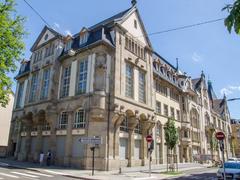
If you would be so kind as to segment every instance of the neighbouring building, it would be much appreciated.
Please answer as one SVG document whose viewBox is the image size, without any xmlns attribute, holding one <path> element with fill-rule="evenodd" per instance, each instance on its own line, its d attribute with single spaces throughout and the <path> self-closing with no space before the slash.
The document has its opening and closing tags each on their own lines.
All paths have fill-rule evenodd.
<svg viewBox="0 0 240 180">
<path fill-rule="evenodd" d="M 240 158 L 240 120 L 234 119 L 231 120 L 232 134 L 232 144 L 236 157 Z"/>
<path fill-rule="evenodd" d="M 148 164 L 147 145 L 145 138 L 148 134 L 153 134 L 155 146 L 152 156 L 154 164 L 166 163 L 167 150 L 164 138 L 164 126 L 170 116 L 174 118 L 179 135 L 179 141 L 174 151 L 178 158 L 178 162 L 189 162 L 198 161 L 197 156 L 202 155 L 207 156 L 212 155 L 216 160 L 220 158 L 219 148 L 211 146 L 215 131 L 224 131 L 227 137 L 226 142 L 226 156 L 230 155 L 229 139 L 231 135 L 230 117 L 227 106 L 226 97 L 219 99 L 215 96 L 211 82 L 206 83 L 204 72 L 198 79 L 192 79 L 155 52 L 148 37 L 143 23 L 135 3 L 132 7 L 88 28 L 84 27 L 76 34 L 72 36 L 64 36 L 49 27 L 44 27 L 31 49 L 32 55 L 29 61 L 23 61 L 20 71 L 16 78 L 18 82 L 9 143 L 9 154 L 21 161 L 38 161 L 38 157 L 41 150 L 45 153 L 50 149 L 53 154 L 53 163 L 60 165 L 78 167 L 84 169 L 91 169 L 92 155 L 90 149 L 91 145 L 84 145 L 78 142 L 80 137 L 87 137 L 100 136 L 103 142 L 96 151 L 96 168 L 101 170 L 114 169 L 129 166 L 143 166 Z"/>
<path fill-rule="evenodd" d="M 8 143 L 9 137 L 10 124 L 11 124 L 12 115 L 14 99 L 13 93 L 9 95 L 9 100 L 8 105 L 5 106 L 7 107 L 2 107 L 0 106 L 0 140 L 0 157 L 4 157 L 6 156 Z"/>
</svg>

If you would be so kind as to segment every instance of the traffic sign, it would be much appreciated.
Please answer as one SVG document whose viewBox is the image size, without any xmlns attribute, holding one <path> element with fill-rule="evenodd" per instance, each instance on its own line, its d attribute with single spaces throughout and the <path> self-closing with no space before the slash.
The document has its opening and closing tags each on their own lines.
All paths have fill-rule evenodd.
<svg viewBox="0 0 240 180">
<path fill-rule="evenodd" d="M 89 144 L 98 145 L 102 144 L 102 140 L 101 137 L 81 137 L 79 140 L 80 143 L 85 144 Z"/>
<path fill-rule="evenodd" d="M 149 144 L 150 143 L 153 141 L 152 135 L 148 135 L 146 138 L 146 140 Z"/>
<path fill-rule="evenodd" d="M 215 134 L 216 139 L 220 140 L 224 140 L 225 138 L 225 134 L 222 132 L 220 131 L 216 133 L 216 136 Z"/>
</svg>

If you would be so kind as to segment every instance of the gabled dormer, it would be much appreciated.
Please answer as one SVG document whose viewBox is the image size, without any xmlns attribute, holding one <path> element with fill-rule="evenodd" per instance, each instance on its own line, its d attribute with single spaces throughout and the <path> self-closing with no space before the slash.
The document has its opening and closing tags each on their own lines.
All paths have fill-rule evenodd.
<svg viewBox="0 0 240 180">
<path fill-rule="evenodd" d="M 87 43 L 89 35 L 89 30 L 87 28 L 83 27 L 79 34 L 79 46 L 83 45 L 83 44 Z"/>
</svg>

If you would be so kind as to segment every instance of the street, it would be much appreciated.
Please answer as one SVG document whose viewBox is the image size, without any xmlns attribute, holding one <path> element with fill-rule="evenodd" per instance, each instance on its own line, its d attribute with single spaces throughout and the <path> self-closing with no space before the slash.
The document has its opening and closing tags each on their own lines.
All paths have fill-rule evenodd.
<svg viewBox="0 0 240 180">
<path fill-rule="evenodd" d="M 191 180 L 197 179 L 215 180 L 216 176 L 217 168 L 209 168 L 195 165 L 195 167 L 191 167 L 190 165 L 184 164 L 181 165 L 179 170 L 182 174 L 175 176 L 168 175 L 162 174 L 163 170 L 157 169 L 153 170 L 151 178 L 148 177 L 148 171 L 145 170 L 143 171 L 139 169 L 138 170 L 134 168 L 130 171 L 122 173 L 121 175 L 115 172 L 97 171 L 96 176 L 92 177 L 89 173 L 90 171 L 79 170 L 69 169 L 60 169 L 56 167 L 51 168 L 47 168 L 46 166 L 35 168 L 33 164 L 29 164 L 28 168 L 22 165 L 26 163 L 20 163 L 16 166 L 10 163 L 0 162 L 0 180 L 11 180 L 16 179 L 25 180 L 37 180 L 42 179 L 46 180 L 53 179 L 51 180 L 57 179 L 61 180 L 82 179 L 101 179 L 106 180 L 110 179 L 121 180 L 125 179 L 142 180 L 154 179 L 158 180 L 163 179 L 185 180 L 186 179 Z"/>
<path fill-rule="evenodd" d="M 216 175 L 217 169 L 215 168 L 206 168 L 202 169 L 188 170 L 184 171 L 185 174 L 179 177 L 175 178 L 171 178 L 171 179 L 178 180 L 198 180 L 196 179 L 201 180 L 213 180 L 217 179 Z"/>
<path fill-rule="evenodd" d="M 74 178 L 66 177 L 64 176 L 56 172 L 56 173 L 53 171 L 42 172 L 32 171 L 24 169 L 22 169 L 6 166 L 0 166 L 0 180 L 11 180 L 15 179 L 26 180 L 34 180 L 38 179 L 43 180 L 55 179 L 62 180 L 70 180 Z"/>
</svg>

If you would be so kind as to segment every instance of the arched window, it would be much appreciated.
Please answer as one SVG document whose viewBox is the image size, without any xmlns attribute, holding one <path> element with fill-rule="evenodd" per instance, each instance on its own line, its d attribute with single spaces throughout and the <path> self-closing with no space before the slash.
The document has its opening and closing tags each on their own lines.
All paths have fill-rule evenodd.
<svg viewBox="0 0 240 180">
<path fill-rule="evenodd" d="M 78 129 L 81 128 L 85 128 L 86 120 L 85 115 L 85 111 L 82 109 L 80 109 L 76 111 L 75 115 L 75 119 L 73 127 Z"/>
<path fill-rule="evenodd" d="M 120 126 L 120 131 L 128 132 L 128 122 L 127 117 L 125 117 Z"/>
</svg>

